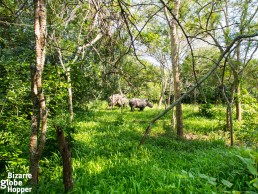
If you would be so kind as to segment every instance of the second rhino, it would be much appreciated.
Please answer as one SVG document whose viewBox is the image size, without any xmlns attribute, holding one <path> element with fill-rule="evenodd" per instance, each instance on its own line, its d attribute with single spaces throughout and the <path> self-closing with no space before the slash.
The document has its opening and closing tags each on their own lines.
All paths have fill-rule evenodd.
<svg viewBox="0 0 258 194">
<path fill-rule="evenodd" d="M 130 108 L 131 106 L 131 111 L 133 112 L 135 108 L 140 108 L 140 111 L 143 111 L 146 106 L 150 107 L 151 109 L 153 106 L 148 99 L 142 99 L 136 98 L 132 98 L 129 102 Z"/>
</svg>

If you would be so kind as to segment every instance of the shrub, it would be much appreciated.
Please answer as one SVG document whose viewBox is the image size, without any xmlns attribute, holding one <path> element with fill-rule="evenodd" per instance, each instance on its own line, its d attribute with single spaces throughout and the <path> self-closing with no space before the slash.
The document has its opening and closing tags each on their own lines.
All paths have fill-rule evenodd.
<svg viewBox="0 0 258 194">
<path fill-rule="evenodd" d="M 208 103 L 204 104 L 201 104 L 199 108 L 199 114 L 204 117 L 210 118 L 214 117 L 213 116 L 212 104 Z"/>
</svg>

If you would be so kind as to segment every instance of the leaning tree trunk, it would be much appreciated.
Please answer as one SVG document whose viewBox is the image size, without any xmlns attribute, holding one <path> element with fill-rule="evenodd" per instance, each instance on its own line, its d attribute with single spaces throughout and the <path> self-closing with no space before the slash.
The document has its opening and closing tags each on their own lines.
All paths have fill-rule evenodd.
<svg viewBox="0 0 258 194">
<path fill-rule="evenodd" d="M 181 96 L 181 85 L 179 69 L 179 42 L 178 25 L 175 19 L 174 18 L 170 19 L 169 20 L 168 14 L 166 14 L 170 29 L 171 52 L 172 66 L 173 73 L 174 91 L 175 101 L 177 101 Z M 176 105 L 176 126 L 177 134 L 179 137 L 183 137 L 183 129 L 182 110 L 182 106 L 181 102 Z M 173 14 L 177 19 L 179 14 L 180 0 L 175 0 L 174 3 Z"/>
<path fill-rule="evenodd" d="M 31 86 L 32 98 L 33 110 L 31 130 L 30 141 L 30 172 L 32 175 L 31 183 L 35 185 L 38 183 L 38 177 L 39 163 L 44 146 L 46 141 L 47 119 L 47 113 L 46 104 L 42 88 L 42 74 L 44 66 L 46 49 L 46 0 L 34 0 L 34 26 L 36 54 L 36 64 L 31 66 Z M 40 143 L 38 139 L 39 131 L 41 127 Z"/>
</svg>

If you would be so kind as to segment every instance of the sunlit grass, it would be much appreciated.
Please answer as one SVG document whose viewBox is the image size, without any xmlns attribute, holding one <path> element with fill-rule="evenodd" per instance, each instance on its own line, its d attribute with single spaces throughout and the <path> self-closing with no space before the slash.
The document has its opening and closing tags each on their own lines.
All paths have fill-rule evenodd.
<svg viewBox="0 0 258 194">
<path fill-rule="evenodd" d="M 76 132 L 72 135 L 74 139 L 72 150 L 73 164 L 74 188 L 73 193 L 127 193 L 218 193 L 247 190 L 254 191 L 256 189 L 248 184 L 250 180 L 248 172 L 244 165 L 236 155 L 242 155 L 245 151 L 236 147 L 231 148 L 227 145 L 228 133 L 224 131 L 223 126 L 224 121 L 221 115 L 224 107 L 214 107 L 214 116 L 209 118 L 199 115 L 198 106 L 184 105 L 184 125 L 185 139 L 177 139 L 175 132 L 170 125 L 171 112 L 155 123 L 144 145 L 139 148 L 137 148 L 145 130 L 152 118 L 159 114 L 165 108 L 146 108 L 143 112 L 139 111 L 132 112 L 128 109 L 121 110 L 116 108 L 112 111 L 105 108 L 96 109 L 78 112 L 75 120 Z M 53 172 L 46 175 L 43 173 L 42 178 L 51 176 L 51 180 L 55 179 L 60 181 L 55 183 L 61 184 L 62 177 L 60 171 L 61 162 L 57 162 L 50 168 Z M 53 193 L 62 193 L 53 187 Z M 47 190 L 46 186 L 41 185 L 41 190 Z"/>
</svg>

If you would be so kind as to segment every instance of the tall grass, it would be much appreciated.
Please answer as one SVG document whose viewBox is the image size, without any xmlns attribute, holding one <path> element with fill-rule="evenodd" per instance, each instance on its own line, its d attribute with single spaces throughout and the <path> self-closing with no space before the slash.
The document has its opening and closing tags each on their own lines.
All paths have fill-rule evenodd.
<svg viewBox="0 0 258 194">
<path fill-rule="evenodd" d="M 131 112 L 127 109 L 122 110 L 116 109 L 112 111 L 107 109 L 104 105 L 91 109 L 77 111 L 75 121 L 75 133 L 72 135 L 74 140 L 72 149 L 74 184 L 74 189 L 71 193 L 79 194 L 92 193 L 165 193 L 228 193 L 236 191 L 248 191 L 257 192 L 257 189 L 250 183 L 253 179 L 245 163 L 242 162 L 239 156 L 244 158 L 248 156 L 248 150 L 238 147 L 229 147 L 227 144 L 227 132 L 224 131 L 223 120 L 223 107 L 214 107 L 214 116 L 210 118 L 206 118 L 198 113 L 198 107 L 191 105 L 184 105 L 184 127 L 186 138 L 182 139 L 176 138 L 173 131 L 170 126 L 170 115 L 167 115 L 161 120 L 156 123 L 151 132 L 144 145 L 137 150 L 137 147 L 146 127 L 151 119 L 162 110 L 154 107 L 153 109 L 147 108 L 142 112 L 139 111 Z M 42 169 L 41 179 L 39 187 L 40 193 L 63 193 L 62 184 L 61 164 L 59 155 L 52 155 L 50 159 L 44 161 L 46 168 Z"/>
</svg>

